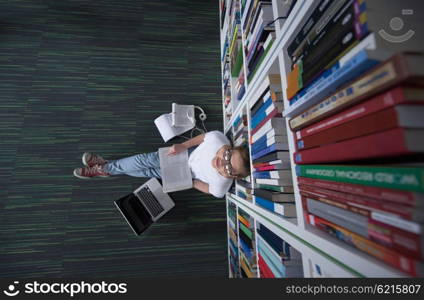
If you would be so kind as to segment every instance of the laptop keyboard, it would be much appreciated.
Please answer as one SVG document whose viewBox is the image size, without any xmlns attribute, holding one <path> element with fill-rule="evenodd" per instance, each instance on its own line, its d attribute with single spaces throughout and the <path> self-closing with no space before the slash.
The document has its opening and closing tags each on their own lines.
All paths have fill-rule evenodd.
<svg viewBox="0 0 424 300">
<path fill-rule="evenodd" d="M 160 213 L 164 211 L 164 209 L 162 206 L 151 191 L 147 185 L 146 187 L 144 187 L 137 193 L 140 198 L 145 205 L 146 207 L 152 215 L 154 217 L 158 216 Z"/>
</svg>

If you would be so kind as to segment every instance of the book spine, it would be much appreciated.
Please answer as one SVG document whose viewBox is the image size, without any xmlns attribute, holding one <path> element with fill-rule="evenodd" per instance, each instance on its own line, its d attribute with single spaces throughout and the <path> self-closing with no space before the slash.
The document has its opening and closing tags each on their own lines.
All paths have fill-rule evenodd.
<svg viewBox="0 0 424 300">
<path fill-rule="evenodd" d="M 277 192 L 286 193 L 293 193 L 293 187 L 288 185 L 284 186 L 278 186 L 266 184 L 257 184 L 258 188 L 264 189 Z"/>
<path fill-rule="evenodd" d="M 297 115 L 290 120 L 290 127 L 293 129 L 300 129 L 312 123 L 320 120 L 329 115 L 336 113 L 346 107 L 357 103 L 382 91 L 389 86 L 399 83 L 407 76 L 408 70 L 400 66 L 403 65 L 401 57 L 395 57 L 383 64 L 371 70 L 366 74 L 349 85 L 337 91 L 322 101 L 312 106 L 300 114 Z"/>
<path fill-rule="evenodd" d="M 313 124 L 300 130 L 296 131 L 295 135 L 297 139 L 301 139 L 310 135 L 316 134 L 320 132 L 363 117 L 382 110 L 399 104 L 408 102 L 404 95 L 404 87 L 397 87 L 389 91 L 380 94 L 365 102 L 352 107 L 339 113 L 329 117 L 319 122 Z"/>
<path fill-rule="evenodd" d="M 275 117 L 281 117 L 281 113 L 279 113 L 277 109 L 274 109 L 271 113 L 264 118 L 255 128 L 251 128 L 251 135 L 255 135 L 261 128 L 263 126 L 270 120 Z"/>
<path fill-rule="evenodd" d="M 303 185 L 298 185 L 302 195 L 320 200 L 329 203 L 329 202 L 338 204 L 354 212 L 357 212 L 368 217 L 372 217 L 372 211 L 376 210 L 387 214 L 408 220 L 416 221 L 414 211 L 407 207 L 380 201 L 356 195 L 343 193 L 335 191 L 317 188 Z"/>
<path fill-rule="evenodd" d="M 271 201 L 258 197 L 255 196 L 255 203 L 260 206 L 270 211 L 278 214 L 285 217 L 295 217 L 296 215 L 295 204 L 285 203 L 284 204 L 280 203 L 275 203 Z"/>
<path fill-rule="evenodd" d="M 424 171 L 420 168 L 413 168 L 401 167 L 397 168 L 391 167 L 363 166 L 317 165 L 297 165 L 296 170 L 297 176 L 348 183 L 353 184 L 361 184 L 361 185 L 403 190 L 409 191 L 424 192 Z"/>
<path fill-rule="evenodd" d="M 260 277 L 267 278 L 275 278 L 275 276 L 265 262 L 261 254 L 258 253 L 258 262 L 260 271 L 263 272 L 263 276 Z"/>
<path fill-rule="evenodd" d="M 253 142 L 257 140 L 261 137 L 266 134 L 271 130 L 273 130 L 280 135 L 285 135 L 285 123 L 283 118 L 277 117 L 275 118 L 271 118 L 262 124 L 260 124 L 256 127 L 255 132 L 251 131 L 251 141 Z"/>
<path fill-rule="evenodd" d="M 266 155 L 273 152 L 277 151 L 275 144 L 274 144 L 256 153 L 251 153 L 252 159 L 254 160 Z"/>
<path fill-rule="evenodd" d="M 355 55 L 349 60 L 343 64 L 339 61 L 335 63 L 332 67 L 327 70 L 319 77 L 290 100 L 290 107 L 293 111 L 296 103 L 296 107 L 297 107 L 306 102 L 315 104 L 316 99 L 321 99 L 328 96 L 331 93 L 339 86 L 357 77 L 365 71 L 376 65 L 378 61 L 369 57 L 369 53 L 365 50 L 361 50 L 358 54 Z"/>
<path fill-rule="evenodd" d="M 389 108 L 389 109 L 381 111 L 341 125 L 333 127 L 319 133 L 305 137 L 301 139 L 297 139 L 295 144 L 298 151 L 316 147 L 322 145 L 330 144 L 363 136 L 395 128 L 399 126 L 399 116 L 395 108 Z"/>
<path fill-rule="evenodd" d="M 316 227 L 357 248 L 379 259 L 412 276 L 421 276 L 423 275 L 417 272 L 417 267 L 420 263 L 408 257 L 402 255 L 392 250 L 375 243 L 352 232 L 316 216 L 310 215 L 306 218 L 309 224 Z M 418 269 L 422 269 L 420 265 Z"/>
<path fill-rule="evenodd" d="M 274 102 L 271 100 L 272 101 L 270 105 L 267 107 L 265 107 L 263 111 L 259 112 L 251 119 L 251 127 L 254 128 L 259 125 L 262 120 L 264 119 L 276 109 L 277 109 L 279 115 L 281 115 L 281 113 L 283 109 L 282 103 L 278 102 Z"/>
<path fill-rule="evenodd" d="M 346 193 L 359 195 L 373 198 L 381 200 L 390 201 L 398 204 L 411 206 L 414 207 L 418 206 L 422 206 L 424 203 L 417 202 L 417 198 L 416 194 L 408 191 L 406 191 L 376 187 L 367 186 L 360 184 L 352 184 L 340 182 L 325 180 L 315 179 L 303 177 L 298 177 L 298 184 L 313 186 L 326 189 L 338 191 Z"/>
<path fill-rule="evenodd" d="M 294 153 L 294 161 L 298 164 L 305 164 L 322 163 L 357 160 L 384 157 L 388 157 L 398 155 L 405 155 L 412 154 L 406 143 L 405 130 L 397 128 L 365 136 L 354 138 L 349 140 L 311 149 L 300 151 Z M 392 142 L 396 140 L 396 144 Z"/>
<path fill-rule="evenodd" d="M 287 50 L 288 55 L 291 56 L 301 44 L 306 42 L 306 38 L 309 32 L 314 29 L 319 22 L 318 20 L 327 19 L 333 15 L 328 16 L 327 12 L 329 7 L 332 5 L 332 1 L 321 0 L 319 4 L 307 21 L 288 47 Z M 341 1 L 334 1 L 339 3 L 343 1 Z M 336 9 L 333 9 L 334 13 Z M 326 18 L 321 17 L 326 16 Z"/>
</svg>

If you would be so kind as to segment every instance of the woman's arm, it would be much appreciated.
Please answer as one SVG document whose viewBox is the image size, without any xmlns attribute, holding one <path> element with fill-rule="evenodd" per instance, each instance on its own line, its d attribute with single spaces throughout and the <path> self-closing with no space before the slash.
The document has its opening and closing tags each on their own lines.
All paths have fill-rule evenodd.
<svg viewBox="0 0 424 300">
<path fill-rule="evenodd" d="M 170 149 L 168 153 L 169 154 L 174 155 L 172 154 L 177 154 L 191 147 L 196 146 L 200 144 L 204 141 L 205 134 L 201 134 L 197 136 L 186 141 L 186 142 L 179 144 L 174 144 Z"/>
<path fill-rule="evenodd" d="M 209 184 L 206 183 L 202 181 L 195 179 L 194 178 L 193 183 L 194 188 L 202 192 L 210 194 L 209 193 Z"/>
</svg>

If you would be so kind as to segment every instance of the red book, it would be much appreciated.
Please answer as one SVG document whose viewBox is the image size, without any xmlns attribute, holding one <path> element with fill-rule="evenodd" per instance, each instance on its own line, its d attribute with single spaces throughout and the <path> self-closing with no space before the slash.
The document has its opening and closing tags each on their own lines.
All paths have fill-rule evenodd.
<svg viewBox="0 0 424 300">
<path fill-rule="evenodd" d="M 352 232 L 344 228 L 326 220 L 311 214 L 307 214 L 306 220 L 311 225 L 325 232 L 366 253 L 371 255 L 392 266 L 414 277 L 421 277 L 424 271 L 422 263 L 412 258 L 403 255 L 391 249 L 378 244 Z"/>
<path fill-rule="evenodd" d="M 296 139 L 301 139 L 311 135 L 314 135 L 320 132 L 363 117 L 399 104 L 413 103 L 417 103 L 416 100 L 409 100 L 417 98 L 417 94 L 422 94 L 424 99 L 424 89 L 410 88 L 400 86 L 378 95 L 366 101 L 327 118 L 311 125 L 301 130 L 295 132 Z M 417 102 L 422 103 L 422 101 Z"/>
<path fill-rule="evenodd" d="M 297 179 L 299 184 L 313 186 L 326 189 L 338 191 L 346 193 L 358 195 L 372 198 L 387 201 L 393 202 L 398 204 L 405 205 L 413 207 L 424 207 L 424 193 L 419 193 L 407 191 L 392 189 L 382 188 L 367 186 L 356 184 L 352 184 L 332 181 L 326 180 L 315 179 L 303 177 L 298 177 Z"/>
<path fill-rule="evenodd" d="M 373 219 L 368 219 L 368 231 L 369 239 L 374 241 L 380 244 L 385 245 L 394 249 L 408 256 L 421 260 L 424 258 L 423 249 L 424 245 L 422 236 L 417 234 L 411 233 L 378 221 Z"/>
<path fill-rule="evenodd" d="M 282 115 L 280 111 L 279 113 L 277 108 L 275 108 L 275 109 L 271 111 L 269 115 L 266 116 L 256 127 L 251 130 L 251 136 L 253 136 L 267 121 L 274 117 L 281 117 Z"/>
<path fill-rule="evenodd" d="M 275 165 L 268 165 L 270 166 L 265 166 L 257 168 L 255 166 L 255 171 L 260 171 L 258 172 L 262 171 L 275 170 L 277 169 Z"/>
<path fill-rule="evenodd" d="M 261 255 L 261 254 L 258 253 L 258 262 L 260 270 L 265 276 L 265 278 L 275 278 L 275 276 L 272 272 L 271 270 L 267 265 L 265 261 Z"/>
<path fill-rule="evenodd" d="M 397 128 L 365 136 L 363 136 L 340 142 L 297 152 L 294 153 L 294 161 L 298 164 L 308 164 L 332 162 L 350 161 L 357 160 L 405 155 L 424 152 L 424 130 L 413 130 Z"/>
<path fill-rule="evenodd" d="M 352 202 L 340 200 L 339 198 L 326 196 L 322 193 L 308 192 L 303 189 L 303 187 L 300 187 L 301 191 L 302 201 L 305 197 L 319 201 L 338 208 L 353 212 L 353 213 L 367 217 L 364 225 L 365 231 L 361 235 L 380 244 L 394 249 L 406 255 L 419 259 L 423 258 L 421 245 L 422 239 L 420 234 L 409 232 L 396 226 L 396 217 L 392 217 L 393 223 L 391 224 L 386 223 L 373 219 L 373 212 L 376 209 L 368 208 L 365 204 L 361 206 Z M 307 203 L 303 201 L 303 205 L 306 210 L 308 210 Z M 343 223 L 337 224 L 344 227 Z"/>
<path fill-rule="evenodd" d="M 358 137 L 395 128 L 399 127 L 406 128 L 424 128 L 424 123 L 422 119 L 424 115 L 424 106 L 408 105 L 402 105 L 383 110 L 366 116 L 320 132 L 316 134 L 305 137 L 296 141 L 296 146 L 298 150 L 313 148 L 319 146 L 333 143 Z"/>
<path fill-rule="evenodd" d="M 420 210 L 406 206 L 396 204 L 389 202 L 382 201 L 366 197 L 340 192 L 303 185 L 299 185 L 299 188 L 302 195 L 320 200 L 324 200 L 333 201 L 347 205 L 348 210 L 358 213 L 368 217 L 371 217 L 373 211 L 377 211 L 383 214 L 393 215 L 403 219 L 418 222 L 424 222 L 424 213 Z"/>
</svg>

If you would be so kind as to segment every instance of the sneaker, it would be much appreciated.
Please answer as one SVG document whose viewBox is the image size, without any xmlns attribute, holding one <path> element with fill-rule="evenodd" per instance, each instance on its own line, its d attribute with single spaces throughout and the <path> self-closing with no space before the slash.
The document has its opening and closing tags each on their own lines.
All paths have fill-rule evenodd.
<svg viewBox="0 0 424 300">
<path fill-rule="evenodd" d="M 75 169 L 73 173 L 75 177 L 82 179 L 89 179 L 93 177 L 108 177 L 111 175 L 110 174 L 103 170 L 102 166 L 98 165 L 94 165 L 96 166 L 80 168 Z"/>
<path fill-rule="evenodd" d="M 85 166 L 92 167 L 96 165 L 101 165 L 101 166 L 107 163 L 107 161 L 100 156 L 93 153 L 85 152 L 82 157 L 82 161 Z"/>
</svg>

